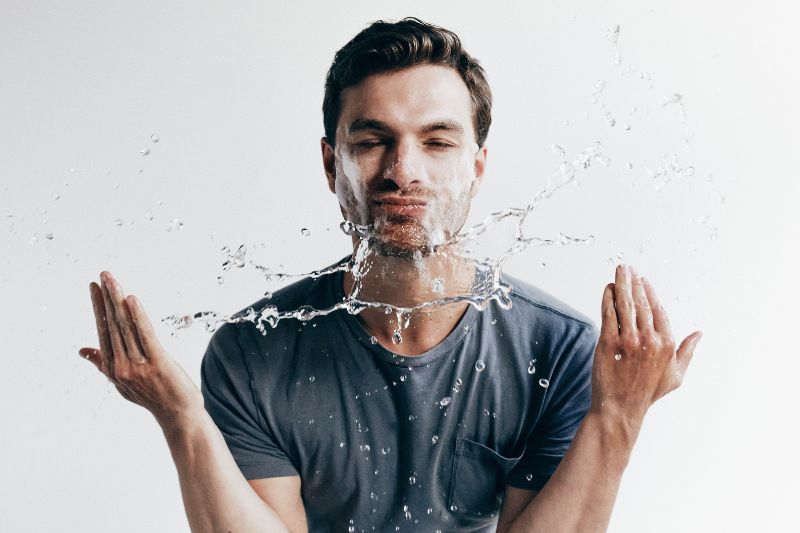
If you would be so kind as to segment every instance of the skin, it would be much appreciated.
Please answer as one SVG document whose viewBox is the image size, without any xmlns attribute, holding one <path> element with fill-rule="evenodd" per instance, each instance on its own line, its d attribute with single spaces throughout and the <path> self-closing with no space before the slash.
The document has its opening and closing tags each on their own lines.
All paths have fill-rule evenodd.
<svg viewBox="0 0 800 533">
<path fill-rule="evenodd" d="M 378 225 L 382 251 L 365 285 L 368 295 L 405 305 L 428 297 L 430 275 L 443 275 L 458 288 L 471 273 L 433 254 L 420 258 L 421 250 L 440 237 L 461 227 L 463 210 L 439 223 L 419 211 L 392 218 L 368 200 L 383 193 L 450 194 L 430 208 L 431 212 L 453 211 L 476 192 L 485 168 L 486 148 L 472 151 L 469 102 L 457 96 L 467 90 L 460 78 L 436 67 L 415 67 L 399 73 L 373 76 L 346 92 L 335 148 L 322 139 L 323 160 L 329 187 L 338 197 L 344 214 Z M 693 332 L 676 347 L 667 316 L 650 283 L 625 264 L 617 266 L 614 282 L 605 287 L 601 303 L 602 323 L 593 366 L 591 406 L 562 462 L 545 487 L 538 492 L 507 487 L 497 532 L 581 532 L 606 531 L 621 478 L 649 406 L 680 385 L 702 332 Z M 307 531 L 298 476 L 245 481 L 219 431 L 204 408 L 201 392 L 177 363 L 163 350 L 138 297 L 126 295 L 110 273 L 103 271 L 99 283 L 89 284 L 100 348 L 84 347 L 79 352 L 115 385 L 123 397 L 149 410 L 161 426 L 178 470 L 184 504 L 192 531 Z M 463 145 L 443 162 L 429 151 L 419 127 L 434 117 L 433 111 L 463 122 Z M 419 325 L 408 336 L 409 352 L 421 353 L 445 337 L 464 311 L 457 307 L 414 317 Z M 345 152 L 355 133 L 346 130 L 347 119 L 369 112 L 391 127 L 381 133 L 390 140 L 375 157 Z M 361 312 L 364 325 L 384 343 L 393 327 L 384 316 Z"/>
</svg>

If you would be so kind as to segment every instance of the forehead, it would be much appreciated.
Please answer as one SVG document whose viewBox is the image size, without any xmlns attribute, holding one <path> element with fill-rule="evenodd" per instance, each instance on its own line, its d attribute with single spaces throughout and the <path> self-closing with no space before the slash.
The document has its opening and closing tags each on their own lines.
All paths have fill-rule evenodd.
<svg viewBox="0 0 800 533">
<path fill-rule="evenodd" d="M 354 119 L 365 118 L 379 120 L 397 129 L 412 128 L 437 120 L 448 119 L 460 122 L 467 133 L 472 132 L 472 105 L 470 93 L 465 83 L 457 71 L 453 68 L 435 65 L 420 65 L 397 71 L 385 72 L 368 76 L 357 85 L 343 89 L 341 97 L 341 106 L 337 133 L 347 134 L 346 128 Z"/>
</svg>

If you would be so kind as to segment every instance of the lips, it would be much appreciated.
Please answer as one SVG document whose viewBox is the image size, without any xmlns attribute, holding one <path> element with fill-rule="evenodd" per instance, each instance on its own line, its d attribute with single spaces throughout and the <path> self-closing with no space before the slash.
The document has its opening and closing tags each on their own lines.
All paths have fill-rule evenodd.
<svg viewBox="0 0 800 533">
<path fill-rule="evenodd" d="M 387 196 L 374 199 L 374 203 L 379 204 L 397 205 L 406 206 L 423 206 L 427 205 L 427 202 L 420 198 L 408 197 Z"/>
<path fill-rule="evenodd" d="M 427 204 L 423 199 L 410 197 L 382 197 L 372 200 L 375 207 L 379 210 L 392 215 L 405 215 L 410 216 L 419 215 L 425 212 Z"/>
</svg>

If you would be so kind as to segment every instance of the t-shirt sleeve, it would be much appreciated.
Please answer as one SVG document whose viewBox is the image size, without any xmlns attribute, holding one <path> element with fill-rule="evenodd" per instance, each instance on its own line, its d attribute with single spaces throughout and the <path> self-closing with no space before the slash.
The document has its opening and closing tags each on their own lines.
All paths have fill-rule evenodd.
<svg viewBox="0 0 800 533">
<path fill-rule="evenodd" d="M 256 405 L 251 373 L 244 359 L 244 352 L 238 338 L 238 331 L 234 324 L 225 324 L 213 334 L 201 363 L 201 389 L 206 410 L 220 430 L 233 457 L 246 479 L 298 475 L 297 471 L 266 427 Z"/>
<path fill-rule="evenodd" d="M 541 490 L 555 471 L 566 453 L 579 427 L 591 404 L 591 381 L 594 352 L 598 337 L 598 332 L 595 326 L 586 326 L 581 332 L 573 337 L 572 341 L 564 344 L 558 362 L 553 370 L 545 395 L 545 404 L 540 418 L 527 439 L 525 452 L 506 480 L 507 485 L 530 490 Z"/>
</svg>

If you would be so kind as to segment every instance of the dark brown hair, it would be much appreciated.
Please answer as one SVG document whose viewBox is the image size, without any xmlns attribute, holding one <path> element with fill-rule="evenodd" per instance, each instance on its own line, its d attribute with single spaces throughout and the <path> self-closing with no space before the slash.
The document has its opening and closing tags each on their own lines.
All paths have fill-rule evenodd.
<svg viewBox="0 0 800 533">
<path fill-rule="evenodd" d="M 336 129 L 341 109 L 341 94 L 344 89 L 355 85 L 370 75 L 425 64 L 447 66 L 457 70 L 466 84 L 471 96 L 473 111 L 473 125 L 478 146 L 482 147 L 486 139 L 491 121 L 492 96 L 484 71 L 479 62 L 464 50 L 457 35 L 449 30 L 426 23 L 414 17 L 408 17 L 394 23 L 378 20 L 359 33 L 336 53 L 326 78 L 323 106 L 323 117 L 326 140 L 334 146 Z"/>
</svg>

